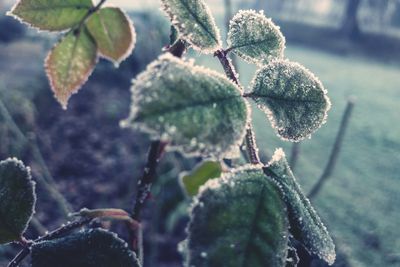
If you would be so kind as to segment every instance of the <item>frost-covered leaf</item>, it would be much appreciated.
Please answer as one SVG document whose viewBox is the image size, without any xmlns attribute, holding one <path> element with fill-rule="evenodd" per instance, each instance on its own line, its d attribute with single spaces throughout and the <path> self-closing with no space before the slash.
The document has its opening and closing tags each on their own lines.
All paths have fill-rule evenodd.
<svg viewBox="0 0 400 267">
<path fill-rule="evenodd" d="M 96 41 L 99 51 L 104 57 L 113 61 L 117 65 L 131 54 L 136 40 L 136 35 L 132 23 L 126 14 L 120 8 L 107 7 L 100 10 L 91 16 L 87 22 L 87 26 L 89 31 Z"/>
<path fill-rule="evenodd" d="M 221 39 L 219 31 L 215 23 L 215 21 L 206 3 L 202 0 L 161 0 L 163 9 L 168 15 L 172 23 L 178 30 L 181 35 L 180 37 L 188 42 L 196 49 L 205 53 L 213 53 L 221 47 Z"/>
<path fill-rule="evenodd" d="M 290 225 L 290 230 L 294 237 L 299 241 L 312 253 L 317 255 L 329 264 L 333 264 L 336 256 L 334 243 L 322 221 L 301 189 L 288 165 L 285 155 L 282 149 L 278 149 L 266 168 L 264 168 L 264 172 L 278 184 L 282 191 L 288 210 Z"/>
<path fill-rule="evenodd" d="M 208 180 L 220 177 L 222 172 L 222 167 L 220 162 L 212 161 L 206 161 L 199 164 L 193 171 L 182 176 L 181 181 L 186 193 L 190 196 L 195 196 L 198 192 L 200 187 L 205 184 Z"/>
<path fill-rule="evenodd" d="M 330 107 L 330 101 L 326 94 L 327 93 L 319 79 L 308 70 L 299 64 L 285 60 L 275 60 L 263 67 L 257 72 L 255 77 L 252 82 L 250 96 L 255 100 L 257 104 L 268 116 L 278 135 L 285 140 L 295 141 L 299 141 L 309 136 L 321 126 L 326 120 L 328 111 Z"/>
<path fill-rule="evenodd" d="M 95 67 L 97 60 L 97 48 L 95 42 L 89 34 L 87 30 L 84 28 L 78 32 L 73 31 L 64 36 L 61 40 L 50 52 L 45 61 L 46 72 L 50 82 L 51 86 L 56 98 L 60 102 L 64 109 L 66 109 L 68 101 L 72 94 L 76 93 L 84 83 L 85 83 Z"/>
<path fill-rule="evenodd" d="M 69 236 L 48 241 L 43 241 L 33 245 L 32 250 L 32 267 L 107 267 L 140 267 L 135 254 L 128 249 L 127 243 L 112 233 L 101 229 L 93 229 L 69 235 Z"/>
<path fill-rule="evenodd" d="M 288 221 L 285 207 L 278 188 L 271 180 L 267 178 L 260 167 L 246 167 L 224 175 L 218 179 L 210 180 L 205 186 L 201 188 L 200 193 L 193 206 L 191 219 L 188 229 L 189 236 L 185 248 L 187 252 L 186 266 L 207 267 L 215 266 L 234 267 L 240 267 L 244 266 L 259 267 L 272 266 L 270 267 L 285 266 L 288 247 Z"/>
<path fill-rule="evenodd" d="M 31 179 L 30 169 L 24 166 L 22 162 L 16 159 L 12 158 L 0 162 L 0 244 L 6 243 L 19 240 L 25 231 L 33 213 L 36 200 L 34 183 Z"/>
<path fill-rule="evenodd" d="M 130 117 L 121 125 L 137 127 L 151 134 L 153 138 L 169 141 L 169 149 L 177 149 L 189 155 L 198 155 L 203 154 L 220 158 L 224 156 L 228 157 L 241 142 L 244 136 L 249 114 L 248 106 L 241 94 L 240 89 L 226 78 L 218 73 L 185 62 L 169 54 L 165 54 L 148 66 L 147 70 L 138 76 L 132 87 L 132 101 Z"/>
<path fill-rule="evenodd" d="M 248 10 L 244 11 L 239 11 L 230 22 L 227 41 L 229 49 L 245 60 L 251 63 L 268 63 L 273 58 L 282 58 L 285 46 L 285 39 L 280 30 L 272 21 L 272 20 L 264 16 L 263 12 L 257 12 L 253 10 Z"/>
<path fill-rule="evenodd" d="M 68 29 L 78 25 L 88 12 L 93 6 L 92 0 L 19 0 L 8 14 L 13 16 L 32 26 L 41 30 L 60 31 Z"/>
</svg>

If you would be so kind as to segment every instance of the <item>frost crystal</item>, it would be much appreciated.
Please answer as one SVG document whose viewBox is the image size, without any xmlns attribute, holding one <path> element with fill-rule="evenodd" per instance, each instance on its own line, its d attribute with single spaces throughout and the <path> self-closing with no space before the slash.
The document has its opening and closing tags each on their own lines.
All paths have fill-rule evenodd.
<svg viewBox="0 0 400 267">
<path fill-rule="evenodd" d="M 244 11 L 240 10 L 230 22 L 227 42 L 228 42 L 229 49 L 250 63 L 264 64 L 269 62 L 272 58 L 282 58 L 285 46 L 285 39 L 277 26 L 273 23 L 271 19 L 265 17 L 263 13 L 258 13 L 253 10 L 248 10 Z"/>
<path fill-rule="evenodd" d="M 163 10 L 167 13 L 172 23 L 178 30 L 181 35 L 180 38 L 184 39 L 192 45 L 195 49 L 208 54 L 213 53 L 221 47 L 221 39 L 220 34 L 210 10 L 206 3 L 202 0 L 161 0 Z"/>
<path fill-rule="evenodd" d="M 319 128 L 322 124 L 326 122 L 327 113 L 330 108 L 330 101 L 326 94 L 327 92 L 317 77 L 308 70 L 299 64 L 285 60 L 274 60 L 269 64 L 261 68 L 256 74 L 251 85 L 251 93 L 248 95 L 253 98 L 261 109 L 266 113 L 277 133 L 282 139 L 296 142 L 308 137 Z"/>
<path fill-rule="evenodd" d="M 264 172 L 274 181 L 275 181 L 281 190 L 288 209 L 289 220 L 291 226 L 290 230 L 294 237 L 299 241 L 312 253 L 317 255 L 324 260 L 330 265 L 334 263 L 336 256 L 334 243 L 322 221 L 309 201 L 302 191 L 288 164 L 284 153 L 282 149 L 278 149 L 269 163 L 267 167 L 264 168 Z"/>
<path fill-rule="evenodd" d="M 166 140 L 170 142 L 170 149 L 179 150 L 189 155 L 203 155 L 219 158 L 229 155 L 241 142 L 245 134 L 245 129 L 250 113 L 245 100 L 241 97 L 241 93 L 238 87 L 219 73 L 187 63 L 169 54 L 165 54 L 148 66 L 147 70 L 138 76 L 132 87 L 132 103 L 130 116 L 121 126 L 128 126 L 137 127 L 151 134 L 153 138 Z"/>
</svg>

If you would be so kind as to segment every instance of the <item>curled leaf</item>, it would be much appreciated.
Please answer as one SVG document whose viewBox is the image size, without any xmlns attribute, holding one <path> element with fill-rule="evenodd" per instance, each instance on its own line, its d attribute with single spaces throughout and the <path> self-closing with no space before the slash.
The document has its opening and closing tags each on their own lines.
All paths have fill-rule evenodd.
<svg viewBox="0 0 400 267">
<path fill-rule="evenodd" d="M 198 192 L 200 187 L 205 184 L 209 180 L 215 178 L 220 177 L 222 171 L 222 167 L 220 162 L 212 161 L 206 161 L 201 163 L 190 173 L 185 174 L 181 177 L 181 181 L 186 193 L 190 196 L 195 196 Z"/>
<path fill-rule="evenodd" d="M 165 54 L 148 66 L 147 70 L 138 76 L 132 87 L 132 101 L 130 117 L 122 123 L 122 126 L 130 126 L 150 133 L 154 139 L 161 139 L 169 142 L 169 149 L 177 149 L 189 155 L 198 155 L 202 154 L 219 158 L 230 155 L 241 142 L 244 136 L 249 114 L 247 103 L 241 96 L 241 91 L 236 85 L 220 74 L 204 68 L 194 66 L 169 54 Z"/>
<path fill-rule="evenodd" d="M 251 167 L 247 166 L 227 174 L 223 174 L 221 178 L 212 180 L 206 183 L 194 203 L 191 219 L 188 229 L 189 236 L 182 248 L 187 252 L 186 266 L 208 267 L 213 266 L 236 267 L 246 266 L 259 267 L 272 266 L 276 267 L 285 265 L 288 248 L 288 221 L 285 206 L 281 199 L 279 190 L 273 182 L 267 178 L 260 167 Z"/>
<path fill-rule="evenodd" d="M 330 101 L 326 94 L 327 92 L 317 77 L 308 70 L 299 64 L 285 60 L 274 60 L 269 64 L 261 68 L 256 74 L 251 86 L 251 92 L 247 95 L 255 100 L 258 106 L 266 113 L 277 133 L 282 139 L 296 142 L 308 137 L 320 127 L 326 121 L 327 113 L 330 108 Z"/>
<path fill-rule="evenodd" d="M 269 163 L 267 167 L 264 168 L 264 172 L 278 184 L 282 192 L 284 200 L 287 206 L 290 224 L 290 230 L 294 237 L 299 241 L 312 253 L 317 255 L 324 260 L 330 265 L 334 263 L 336 256 L 334 243 L 329 233 L 309 201 L 302 191 L 288 164 L 284 153 L 282 149 L 278 149 Z"/>
<path fill-rule="evenodd" d="M 272 20 L 264 16 L 263 12 L 257 12 L 253 10 L 247 10 L 243 11 L 239 11 L 230 22 L 227 42 L 230 50 L 245 60 L 251 63 L 268 63 L 272 58 L 282 58 L 285 47 L 285 39 L 280 30 L 272 21 Z"/>
<path fill-rule="evenodd" d="M 196 49 L 207 54 L 212 53 L 219 49 L 221 46 L 221 39 L 219 31 L 215 23 L 215 19 L 213 17 L 207 4 L 202 0 L 161 0 L 163 10 L 167 13 L 172 23 L 178 30 L 181 35 L 180 37 L 188 42 Z"/>
<path fill-rule="evenodd" d="M 99 10 L 91 16 L 87 22 L 87 28 L 95 40 L 100 53 L 104 57 L 113 61 L 117 65 L 131 54 L 136 41 L 136 35 L 132 23 L 127 15 L 119 8 L 108 7 Z"/>
<path fill-rule="evenodd" d="M 94 69 L 97 61 L 97 46 L 85 27 L 78 32 L 76 31 L 72 31 L 62 38 L 60 42 L 51 50 L 45 61 L 46 72 L 50 82 L 51 87 L 58 101 L 60 102 L 64 109 L 66 109 L 68 101 L 72 94 L 76 93 L 87 80 Z"/>
<path fill-rule="evenodd" d="M 79 267 L 140 267 L 135 254 L 129 250 L 126 242 L 116 236 L 116 234 L 100 229 L 94 229 L 72 234 L 68 236 L 48 241 L 44 241 L 37 243 L 32 246 L 32 267 L 72 267 L 70 266 Z"/>
<path fill-rule="evenodd" d="M 30 169 L 24 166 L 22 162 L 16 159 L 12 158 L 0 162 L 0 244 L 8 243 L 10 242 L 19 240 L 25 231 L 33 214 L 36 200 L 35 190 L 35 186 L 31 179 Z"/>
<path fill-rule="evenodd" d="M 66 30 L 75 26 L 78 25 L 93 6 L 92 0 L 19 0 L 8 14 L 13 16 L 32 26 L 41 30 L 58 31 Z"/>
</svg>

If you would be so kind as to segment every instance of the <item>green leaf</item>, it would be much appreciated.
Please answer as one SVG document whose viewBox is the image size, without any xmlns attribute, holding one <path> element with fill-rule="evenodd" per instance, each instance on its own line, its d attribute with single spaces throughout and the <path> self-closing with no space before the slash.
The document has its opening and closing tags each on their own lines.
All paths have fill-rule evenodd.
<svg viewBox="0 0 400 267">
<path fill-rule="evenodd" d="M 244 11 L 239 11 L 230 22 L 227 41 L 229 49 L 248 62 L 260 64 L 267 63 L 274 58 L 282 58 L 285 47 L 285 39 L 280 30 L 272 21 L 271 19 L 265 17 L 263 13 L 252 10 L 248 10 Z"/>
<path fill-rule="evenodd" d="M 68 29 L 78 25 L 88 12 L 93 6 L 92 0 L 19 0 L 8 14 L 13 16 L 32 26 L 41 30 L 56 31 L 60 31 Z"/>
<path fill-rule="evenodd" d="M 104 57 L 113 61 L 117 65 L 129 56 L 133 50 L 136 39 L 136 35 L 132 23 L 128 17 L 121 9 L 109 7 L 101 9 L 91 16 L 87 22 L 87 26 L 89 31 L 96 41 L 100 54 Z"/>
<path fill-rule="evenodd" d="M 205 184 L 208 180 L 220 177 L 222 172 L 222 167 L 220 162 L 210 161 L 206 161 L 201 163 L 189 174 L 185 174 L 181 179 L 182 185 L 186 193 L 191 197 L 197 195 L 200 187 Z"/>
<path fill-rule="evenodd" d="M 140 267 L 135 254 L 129 250 L 126 242 L 116 236 L 116 234 L 100 229 L 93 229 L 77 233 L 61 238 L 48 241 L 44 241 L 37 243 L 32 246 L 32 267 L 93 267 Z"/>
<path fill-rule="evenodd" d="M 212 53 L 221 48 L 221 39 L 219 31 L 215 23 L 215 19 L 213 17 L 207 4 L 202 0 L 161 0 L 163 9 L 169 17 L 172 23 L 178 30 L 181 35 L 180 37 L 185 40 L 193 46 L 193 48 L 207 54 Z"/>
<path fill-rule="evenodd" d="M 45 64 L 46 72 L 50 82 L 53 91 L 57 99 L 66 110 L 68 101 L 72 94 L 76 93 L 87 80 L 94 68 L 97 62 L 97 48 L 95 42 L 89 34 L 87 29 L 84 28 L 78 32 L 73 31 L 67 34 L 50 52 L 46 59 Z"/>
<path fill-rule="evenodd" d="M 282 139 L 296 142 L 308 137 L 320 127 L 326 120 L 327 116 L 327 112 L 330 108 L 330 101 L 326 94 L 327 93 L 319 79 L 308 70 L 299 64 L 285 60 L 274 60 L 269 64 L 261 68 L 256 74 L 251 86 L 251 93 L 247 95 L 252 97 L 260 108 L 266 113 L 277 133 Z"/>
<path fill-rule="evenodd" d="M 35 185 L 31 178 L 30 169 L 24 166 L 22 162 L 14 158 L 0 161 L 0 244 L 8 243 L 10 242 L 19 240 L 25 231 L 33 214 L 36 200 L 35 189 Z"/>
<path fill-rule="evenodd" d="M 325 226 L 307 198 L 302 191 L 288 164 L 284 153 L 282 149 L 278 149 L 266 168 L 264 168 L 264 172 L 278 184 L 282 191 L 288 210 L 290 225 L 290 230 L 294 237 L 299 241 L 312 253 L 317 255 L 329 264 L 333 264 L 336 256 L 335 251 L 335 246 Z"/>
<path fill-rule="evenodd" d="M 288 223 L 286 209 L 277 186 L 269 179 L 265 175 L 260 167 L 247 167 L 223 175 L 221 178 L 209 181 L 202 189 L 193 206 L 191 220 L 188 228 L 189 238 L 181 248 L 188 252 L 185 266 L 208 267 L 218 266 L 231 267 L 240 267 L 244 266 L 259 267 L 269 266 L 274 267 L 285 265 L 288 248 Z"/>
<path fill-rule="evenodd" d="M 147 70 L 138 76 L 132 87 L 133 101 L 131 107 L 131 116 L 121 125 L 138 128 L 151 134 L 154 139 L 161 139 L 170 143 L 168 147 L 193 156 L 203 154 L 220 158 L 233 156 L 232 154 L 240 144 L 245 134 L 245 130 L 248 120 L 249 113 L 247 104 L 241 95 L 240 89 L 225 77 L 216 72 L 199 67 L 194 66 L 169 54 L 165 54 L 148 66 Z"/>
</svg>

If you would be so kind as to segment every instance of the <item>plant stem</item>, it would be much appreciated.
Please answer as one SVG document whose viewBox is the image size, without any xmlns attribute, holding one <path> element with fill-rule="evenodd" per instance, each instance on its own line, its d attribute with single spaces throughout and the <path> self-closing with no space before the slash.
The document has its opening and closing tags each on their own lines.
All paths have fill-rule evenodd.
<svg viewBox="0 0 400 267">
<path fill-rule="evenodd" d="M 140 223 L 141 219 L 141 212 L 144 205 L 149 196 L 152 184 L 154 182 L 156 175 L 156 170 L 159 162 L 164 153 L 167 143 L 158 140 L 152 142 L 149 150 L 147 162 L 142 176 L 138 182 L 138 188 L 134 208 L 131 215 L 132 219 Z M 131 229 L 130 234 L 131 244 L 134 250 L 139 254 L 139 258 L 143 258 L 143 249 L 141 245 L 141 225 L 135 229 Z"/>
<path fill-rule="evenodd" d="M 334 145 L 331 152 L 329 160 L 321 176 L 315 185 L 311 190 L 308 196 L 310 199 L 315 198 L 328 178 L 332 175 L 335 166 L 342 146 L 344 137 L 349 124 L 353 109 L 355 104 L 353 99 L 349 99 L 344 113 L 342 119 L 338 133 L 336 137 Z"/>
<path fill-rule="evenodd" d="M 85 22 L 86 22 L 91 15 L 98 11 L 107 0 L 101 0 L 97 5 L 91 8 L 90 8 L 86 14 L 79 23 L 77 27 L 74 30 L 76 34 L 79 34 L 80 31 Z"/>
<path fill-rule="evenodd" d="M 237 85 L 241 88 L 242 88 L 237 77 L 234 67 L 231 61 L 227 56 L 227 52 L 223 50 L 219 50 L 215 52 L 214 56 L 216 56 L 219 60 L 225 72 L 226 76 L 230 79 Z M 246 133 L 245 142 L 246 140 L 246 145 L 251 164 L 260 164 L 260 160 L 258 152 L 258 150 L 254 136 L 251 123 L 250 122 L 247 126 Z"/>
<path fill-rule="evenodd" d="M 31 242 L 29 242 L 29 245 L 25 246 L 15 257 L 8 265 L 8 267 L 16 267 L 30 254 L 31 248 L 32 245 L 38 242 L 48 240 L 52 240 L 63 236 L 74 230 L 79 228 L 92 222 L 94 220 L 92 219 L 85 219 L 77 221 L 62 226 L 55 230 L 43 236 L 38 238 Z"/>
</svg>

